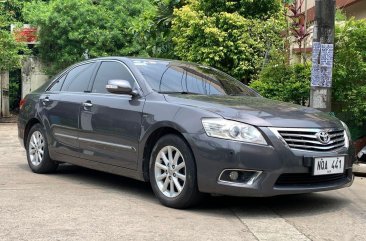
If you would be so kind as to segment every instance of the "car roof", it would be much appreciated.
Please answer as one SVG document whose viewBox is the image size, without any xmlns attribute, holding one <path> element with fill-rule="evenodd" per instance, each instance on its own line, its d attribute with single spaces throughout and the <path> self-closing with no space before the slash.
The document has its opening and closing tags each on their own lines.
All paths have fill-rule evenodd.
<svg viewBox="0 0 366 241">
<path fill-rule="evenodd" d="M 173 64 L 180 65 L 178 64 L 193 65 L 197 66 L 200 64 L 185 61 L 169 59 L 160 58 L 142 57 L 121 56 L 120 56 L 111 56 L 107 57 L 102 57 L 91 59 L 86 60 L 78 63 L 79 64 L 88 62 L 92 61 L 109 60 L 119 60 L 125 62 L 130 62 L 132 65 L 134 61 L 146 61 L 165 62 L 165 63 L 168 62 L 169 64 Z"/>
</svg>

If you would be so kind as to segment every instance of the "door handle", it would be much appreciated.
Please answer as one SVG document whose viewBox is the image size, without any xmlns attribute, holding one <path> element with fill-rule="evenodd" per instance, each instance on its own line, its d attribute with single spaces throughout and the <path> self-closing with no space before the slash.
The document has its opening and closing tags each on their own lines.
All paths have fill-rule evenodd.
<svg viewBox="0 0 366 241">
<path fill-rule="evenodd" d="M 45 105 L 49 103 L 51 101 L 47 95 L 42 101 L 43 104 Z"/>
<path fill-rule="evenodd" d="M 84 109 L 87 109 L 92 107 L 94 105 L 89 101 L 85 102 L 83 104 Z"/>
</svg>

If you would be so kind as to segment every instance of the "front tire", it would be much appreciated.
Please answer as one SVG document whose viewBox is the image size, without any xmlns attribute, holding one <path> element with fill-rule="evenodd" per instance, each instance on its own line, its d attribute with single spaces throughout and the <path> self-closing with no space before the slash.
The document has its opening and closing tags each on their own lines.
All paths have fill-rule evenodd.
<svg viewBox="0 0 366 241">
<path fill-rule="evenodd" d="M 197 185 L 196 168 L 193 155 L 189 147 L 183 139 L 176 135 L 169 134 L 159 139 L 154 148 L 151 155 L 149 172 L 151 185 L 155 195 L 163 205 L 174 208 L 178 208 L 180 209 L 190 207 L 198 203 L 201 196 L 198 190 Z"/>
<path fill-rule="evenodd" d="M 42 174 L 45 173 L 53 172 L 58 168 L 58 164 L 50 158 L 48 150 L 48 145 L 44 129 L 40 124 L 35 124 L 30 130 L 27 139 L 26 146 L 27 158 L 29 166 L 33 172 Z"/>
</svg>

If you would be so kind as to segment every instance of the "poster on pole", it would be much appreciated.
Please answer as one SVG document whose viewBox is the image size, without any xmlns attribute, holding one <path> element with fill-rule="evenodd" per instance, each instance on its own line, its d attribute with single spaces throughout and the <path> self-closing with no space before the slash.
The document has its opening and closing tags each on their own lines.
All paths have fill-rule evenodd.
<svg viewBox="0 0 366 241">
<path fill-rule="evenodd" d="M 334 57 L 334 44 L 322 44 L 318 42 L 314 42 L 313 45 L 312 60 L 311 83 L 311 87 L 321 87 L 330 88 L 332 85 L 333 57 Z"/>
<path fill-rule="evenodd" d="M 334 47 L 334 45 L 332 44 L 321 44 L 321 48 L 320 61 L 321 66 L 325 66 L 332 67 L 333 65 Z"/>
</svg>

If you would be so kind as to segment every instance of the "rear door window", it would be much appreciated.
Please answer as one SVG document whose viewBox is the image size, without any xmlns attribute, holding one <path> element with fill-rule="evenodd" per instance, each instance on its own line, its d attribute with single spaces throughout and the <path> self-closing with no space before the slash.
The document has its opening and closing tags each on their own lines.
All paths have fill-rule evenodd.
<svg viewBox="0 0 366 241">
<path fill-rule="evenodd" d="M 133 87 L 135 86 L 135 81 L 132 75 L 128 69 L 122 63 L 109 61 L 111 62 L 102 62 L 98 70 L 92 90 L 93 93 L 110 93 L 106 90 L 106 86 L 109 80 L 126 80 L 130 82 L 132 88 Z"/>
<path fill-rule="evenodd" d="M 73 69 L 68 73 L 63 85 L 61 91 L 76 92 L 83 92 L 87 90 L 88 88 L 89 83 L 93 73 L 95 65 L 95 63 L 87 63 L 89 64 L 84 64 L 76 67 Z"/>
</svg>

